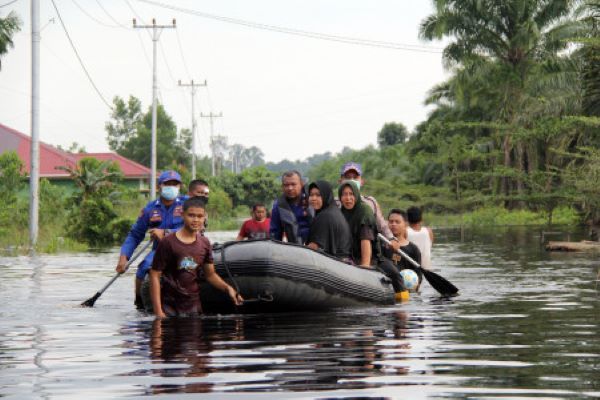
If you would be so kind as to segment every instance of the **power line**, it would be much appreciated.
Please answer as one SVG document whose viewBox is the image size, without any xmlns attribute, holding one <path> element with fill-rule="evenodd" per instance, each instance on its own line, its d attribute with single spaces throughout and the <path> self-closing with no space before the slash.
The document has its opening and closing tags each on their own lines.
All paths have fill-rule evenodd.
<svg viewBox="0 0 600 400">
<path fill-rule="evenodd" d="M 95 0 L 98 5 L 109 18 L 118 26 L 124 29 L 130 29 L 129 27 L 121 23 L 113 17 L 111 13 L 109 13 L 99 0 Z"/>
<path fill-rule="evenodd" d="M 191 79 L 191 75 L 187 66 L 186 60 L 184 54 L 180 38 L 179 31 L 180 30 L 176 30 L 176 34 L 178 45 L 184 68 L 189 78 Z"/>
<path fill-rule="evenodd" d="M 8 6 L 17 2 L 19 0 L 13 0 L 11 1 L 10 1 L 7 3 L 0 5 L 0 9 L 1 8 Z"/>
<path fill-rule="evenodd" d="M 77 58 L 89 81 L 98 95 L 108 108 L 112 110 L 113 109 L 109 102 L 106 100 L 94 82 L 84 64 L 71 38 L 65 25 L 61 15 L 54 0 L 51 0 L 60 22 L 71 46 Z"/>
<path fill-rule="evenodd" d="M 442 49 L 428 46 L 408 44 L 395 42 L 382 41 L 322 33 L 259 23 L 207 13 L 150 0 L 137 0 L 137 1 L 172 10 L 213 20 L 244 26 L 251 28 L 317 39 L 342 43 L 390 49 L 408 51 L 439 54 L 442 53 Z"/>
<path fill-rule="evenodd" d="M 93 20 L 97 23 L 103 26 L 110 28 L 119 28 L 119 26 L 111 25 L 104 22 L 98 19 L 89 13 L 80 5 L 74 0 L 72 0 L 72 1 L 78 9 L 88 17 Z"/>
<path fill-rule="evenodd" d="M 175 85 L 177 86 L 177 82 L 174 76 L 164 49 L 162 42 L 159 42 L 160 50 L 161 48 L 161 53 L 168 71 L 168 73 Z M 182 97 L 182 99 L 188 111 L 189 111 L 190 107 L 187 101 L 187 99 L 182 92 L 180 92 Z M 174 30 L 177 31 L 177 29 Z"/>
</svg>

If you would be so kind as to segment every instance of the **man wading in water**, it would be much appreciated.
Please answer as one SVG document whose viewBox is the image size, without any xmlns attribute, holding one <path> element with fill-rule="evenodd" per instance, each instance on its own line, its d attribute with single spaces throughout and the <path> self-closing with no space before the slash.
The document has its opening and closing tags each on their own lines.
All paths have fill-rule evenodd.
<svg viewBox="0 0 600 400">
<path fill-rule="evenodd" d="M 198 269 L 202 267 L 206 281 L 216 288 L 228 294 L 234 304 L 241 305 L 244 301 L 240 294 L 224 281 L 220 277 L 215 271 L 213 261 L 211 245 L 208 239 L 199 233 L 204 226 L 205 214 L 204 201 L 196 196 L 185 201 L 183 205 L 183 228 L 161 240 L 158 244 L 150 272 L 150 291 L 154 312 L 158 318 L 163 318 L 169 316 L 192 316 L 202 314 L 202 309 L 199 295 L 200 290 L 198 282 Z"/>
</svg>

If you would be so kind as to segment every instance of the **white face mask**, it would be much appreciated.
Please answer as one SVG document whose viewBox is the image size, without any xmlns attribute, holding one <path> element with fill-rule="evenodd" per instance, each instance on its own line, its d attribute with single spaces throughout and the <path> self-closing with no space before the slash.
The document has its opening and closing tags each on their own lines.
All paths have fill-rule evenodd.
<svg viewBox="0 0 600 400">
<path fill-rule="evenodd" d="M 179 187 L 177 186 L 163 186 L 161 189 L 161 195 L 164 199 L 169 201 L 173 200 L 178 196 L 179 192 Z"/>
</svg>

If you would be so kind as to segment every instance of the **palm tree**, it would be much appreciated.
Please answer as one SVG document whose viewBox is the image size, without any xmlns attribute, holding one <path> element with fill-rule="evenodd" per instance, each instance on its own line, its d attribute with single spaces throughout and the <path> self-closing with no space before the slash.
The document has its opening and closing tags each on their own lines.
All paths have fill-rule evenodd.
<svg viewBox="0 0 600 400">
<path fill-rule="evenodd" d="M 600 116 L 600 0 L 588 0 L 583 2 L 577 10 L 577 14 L 581 19 L 581 21 L 587 29 L 587 33 L 581 53 L 583 64 L 582 68 L 583 104 L 584 111 L 587 115 L 594 116 Z"/>
<path fill-rule="evenodd" d="M 20 30 L 21 22 L 20 20 L 14 11 L 12 11 L 4 18 L 0 18 L 0 70 L 1 68 L 1 57 L 8 52 L 9 48 L 14 46 L 12 39 L 13 35 Z"/>
<path fill-rule="evenodd" d="M 63 170 L 67 172 L 81 191 L 80 195 L 82 200 L 97 195 L 111 195 L 114 188 L 114 183 L 119 180 L 122 176 L 119 166 L 113 161 L 100 161 L 92 157 L 85 157 L 78 161 L 76 167 L 64 166 L 57 167 L 57 169 Z"/>
<path fill-rule="evenodd" d="M 560 52 L 568 47 L 567 38 L 573 35 L 576 28 L 567 18 L 574 0 L 434 0 L 435 13 L 424 20 L 420 28 L 420 36 L 429 40 L 451 37 L 453 41 L 445 48 L 443 57 L 447 67 L 468 71 L 474 77 L 483 77 L 495 107 L 493 119 L 514 128 L 497 133 L 502 136 L 503 163 L 506 171 L 515 165 L 521 174 L 525 170 L 527 152 L 524 144 L 514 139 L 515 132 L 533 98 L 528 94 L 539 81 L 540 75 L 547 65 L 548 70 L 562 66 Z M 509 195 L 511 190 L 511 179 L 506 175 L 501 182 L 503 194 Z M 523 193 L 523 182 L 517 173 L 516 187 L 519 194 Z M 489 97 L 477 96 L 489 102 Z"/>
</svg>

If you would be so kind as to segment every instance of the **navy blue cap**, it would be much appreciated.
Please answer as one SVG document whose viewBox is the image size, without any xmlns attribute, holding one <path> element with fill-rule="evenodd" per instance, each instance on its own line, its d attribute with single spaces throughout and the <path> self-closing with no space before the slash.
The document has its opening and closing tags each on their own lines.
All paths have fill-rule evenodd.
<svg viewBox="0 0 600 400">
<path fill-rule="evenodd" d="M 169 171 L 165 171 L 159 176 L 158 180 L 158 184 L 161 184 L 167 181 L 176 181 L 180 183 L 181 183 L 181 178 L 180 174 L 175 171 L 171 170 L 167 170 Z"/>
</svg>

